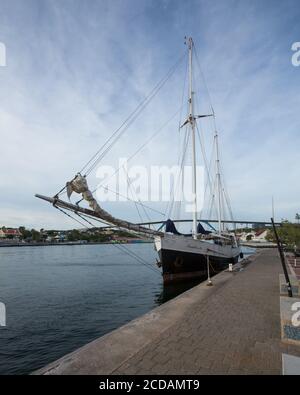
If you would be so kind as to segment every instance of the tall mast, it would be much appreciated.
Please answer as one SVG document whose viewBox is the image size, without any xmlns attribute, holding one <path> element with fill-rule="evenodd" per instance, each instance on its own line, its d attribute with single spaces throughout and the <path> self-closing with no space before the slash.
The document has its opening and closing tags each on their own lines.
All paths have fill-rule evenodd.
<svg viewBox="0 0 300 395">
<path fill-rule="evenodd" d="M 215 130 L 215 134 L 214 139 L 215 137 L 216 157 L 216 169 L 217 185 L 217 189 L 218 209 L 218 224 L 219 234 L 221 234 L 221 228 L 222 224 L 221 220 L 222 216 L 222 207 L 221 196 L 222 192 L 221 187 L 220 165 L 219 151 L 218 140 L 218 133 L 216 128 Z"/>
<path fill-rule="evenodd" d="M 193 229 L 192 233 L 194 238 L 197 238 L 197 202 L 196 187 L 197 189 L 196 182 L 196 160 L 195 137 L 195 121 L 193 104 L 192 71 L 193 49 L 193 41 L 191 37 L 188 39 L 189 59 L 189 117 L 188 119 L 191 126 L 192 140 L 192 186 L 193 208 Z"/>
</svg>

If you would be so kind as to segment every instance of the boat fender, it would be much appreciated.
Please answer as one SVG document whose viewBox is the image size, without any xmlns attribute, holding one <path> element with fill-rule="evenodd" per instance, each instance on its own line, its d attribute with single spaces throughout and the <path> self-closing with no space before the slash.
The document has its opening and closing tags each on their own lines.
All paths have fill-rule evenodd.
<svg viewBox="0 0 300 395">
<path fill-rule="evenodd" d="M 240 254 L 240 258 L 243 259 L 244 257 L 244 255 L 242 251 Z"/>
</svg>

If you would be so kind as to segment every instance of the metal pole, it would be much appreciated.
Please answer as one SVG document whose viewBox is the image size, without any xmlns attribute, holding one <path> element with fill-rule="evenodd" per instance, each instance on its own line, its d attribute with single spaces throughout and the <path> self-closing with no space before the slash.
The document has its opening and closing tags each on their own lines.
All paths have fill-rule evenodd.
<svg viewBox="0 0 300 395">
<path fill-rule="evenodd" d="M 274 219 L 272 217 L 271 219 L 272 225 L 276 240 L 279 252 L 284 273 L 287 286 L 288 292 L 289 297 L 293 297 L 291 284 L 286 266 L 281 240 L 280 240 L 274 223 Z"/>
<path fill-rule="evenodd" d="M 209 259 L 209 255 L 207 255 L 207 272 L 208 274 L 207 285 L 210 286 L 212 285 L 212 282 L 210 276 L 210 266 Z"/>
</svg>

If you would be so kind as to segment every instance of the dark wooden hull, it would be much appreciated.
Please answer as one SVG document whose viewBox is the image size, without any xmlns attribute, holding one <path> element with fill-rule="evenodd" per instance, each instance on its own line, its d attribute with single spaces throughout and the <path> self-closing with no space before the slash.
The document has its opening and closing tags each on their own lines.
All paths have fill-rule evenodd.
<svg viewBox="0 0 300 395">
<path fill-rule="evenodd" d="M 177 281 L 182 281 L 190 279 L 203 279 L 207 278 L 207 259 L 206 255 L 172 250 L 163 249 L 159 251 L 160 261 L 162 266 L 164 283 L 169 283 Z M 210 256 L 209 263 L 210 261 L 210 276 L 212 276 L 227 268 L 230 263 L 234 264 L 238 262 L 239 254 L 235 257 L 229 258 L 222 258 L 215 256 Z"/>
</svg>

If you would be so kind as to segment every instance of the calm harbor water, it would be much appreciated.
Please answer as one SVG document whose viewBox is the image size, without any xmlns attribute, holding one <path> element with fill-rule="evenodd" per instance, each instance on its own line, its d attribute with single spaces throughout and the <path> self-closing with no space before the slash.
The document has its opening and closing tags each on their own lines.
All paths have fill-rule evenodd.
<svg viewBox="0 0 300 395">
<path fill-rule="evenodd" d="M 68 353 L 106 333 L 145 313 L 160 304 L 183 292 L 197 283 L 192 283 L 163 287 L 161 273 L 150 269 L 127 254 L 122 246 L 108 245 L 81 245 L 77 246 L 15 247 L 0 248 L 0 302 L 5 303 L 7 312 L 7 327 L 0 327 L 0 374 L 27 374 Z M 154 263 L 157 256 L 152 244 L 132 244 L 125 247 L 155 267 Z"/>
</svg>

